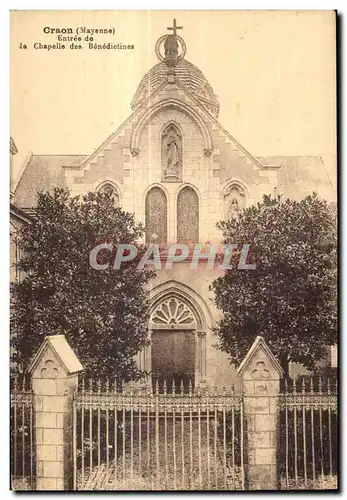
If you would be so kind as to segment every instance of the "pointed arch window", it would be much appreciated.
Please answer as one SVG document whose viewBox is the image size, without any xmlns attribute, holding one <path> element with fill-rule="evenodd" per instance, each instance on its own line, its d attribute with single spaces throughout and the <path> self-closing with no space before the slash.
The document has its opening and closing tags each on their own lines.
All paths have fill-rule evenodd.
<svg viewBox="0 0 347 500">
<path fill-rule="evenodd" d="M 199 240 L 199 202 L 197 194 L 193 188 L 186 186 L 179 193 L 177 201 L 177 241 L 180 243 L 197 243 Z"/>
<path fill-rule="evenodd" d="M 147 193 L 145 207 L 146 240 L 146 244 L 157 244 L 161 247 L 166 247 L 167 243 L 167 201 L 166 196 L 162 189 L 158 187 L 154 187 Z"/>
<path fill-rule="evenodd" d="M 107 182 L 100 187 L 98 191 L 101 194 L 106 195 L 113 198 L 114 200 L 115 206 L 118 207 L 120 206 L 120 200 L 119 195 L 116 189 L 112 184 Z"/>
</svg>

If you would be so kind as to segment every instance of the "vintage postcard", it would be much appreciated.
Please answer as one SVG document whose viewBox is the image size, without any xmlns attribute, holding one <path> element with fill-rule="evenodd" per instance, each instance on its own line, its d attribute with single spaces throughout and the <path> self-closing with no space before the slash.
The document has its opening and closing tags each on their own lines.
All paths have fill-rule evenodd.
<svg viewBox="0 0 347 500">
<path fill-rule="evenodd" d="M 336 12 L 330 11 L 11 11 L 11 183 L 10 187 L 11 393 L 11 490 L 130 490 L 145 491 L 338 490 L 338 386 L 336 92 Z"/>
</svg>

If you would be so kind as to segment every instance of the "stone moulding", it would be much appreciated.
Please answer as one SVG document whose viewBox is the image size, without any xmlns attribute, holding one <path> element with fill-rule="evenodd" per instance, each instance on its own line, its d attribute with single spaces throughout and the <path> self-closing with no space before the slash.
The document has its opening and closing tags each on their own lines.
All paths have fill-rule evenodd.
<svg viewBox="0 0 347 500">
<path fill-rule="evenodd" d="M 213 151 L 212 137 L 209 129 L 202 118 L 192 107 L 177 99 L 170 98 L 159 102 L 148 109 L 144 112 L 135 126 L 132 135 L 130 143 L 130 150 L 139 150 L 139 139 L 141 130 L 155 114 L 169 107 L 177 108 L 184 113 L 189 116 L 198 127 L 201 133 L 204 143 L 204 149 Z"/>
</svg>

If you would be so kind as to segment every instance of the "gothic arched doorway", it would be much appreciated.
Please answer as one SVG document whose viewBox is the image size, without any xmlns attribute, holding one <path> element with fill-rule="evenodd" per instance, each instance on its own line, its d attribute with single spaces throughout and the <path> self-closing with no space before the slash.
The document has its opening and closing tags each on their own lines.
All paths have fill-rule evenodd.
<svg viewBox="0 0 347 500">
<path fill-rule="evenodd" d="M 181 380 L 186 393 L 189 389 L 189 381 L 195 387 L 205 387 L 207 371 L 206 353 L 207 349 L 207 332 L 212 323 L 212 317 L 210 311 L 202 297 L 192 288 L 181 282 L 174 280 L 170 280 L 159 284 L 153 289 L 148 292 L 151 304 L 149 318 L 149 344 L 145 349 L 138 353 L 137 362 L 140 370 L 151 375 L 152 381 L 156 385 L 157 377 L 160 384 L 160 389 L 163 393 L 165 378 L 168 392 L 172 392 L 172 385 L 174 381 L 176 390 L 180 392 Z"/>
</svg>

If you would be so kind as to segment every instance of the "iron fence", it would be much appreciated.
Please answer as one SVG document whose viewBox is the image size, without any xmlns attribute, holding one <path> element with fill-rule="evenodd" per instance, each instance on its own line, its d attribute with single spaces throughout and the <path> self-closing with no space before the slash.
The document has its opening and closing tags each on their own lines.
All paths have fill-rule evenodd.
<svg viewBox="0 0 347 500">
<path fill-rule="evenodd" d="M 86 383 L 83 379 L 74 398 L 74 480 L 76 489 L 114 490 L 208 490 L 221 489 L 232 490 L 244 488 L 242 398 L 231 389 L 228 394 L 226 390 L 210 392 L 195 390 L 190 382 L 187 393 L 183 383 L 176 389 L 174 382 L 169 390 L 166 383 L 135 387 L 115 382 L 111 385 L 108 380 L 103 384 L 90 380 Z"/>
<path fill-rule="evenodd" d="M 284 380 L 279 398 L 279 408 L 278 429 L 279 433 L 278 446 L 278 461 L 280 484 L 281 489 L 332 489 L 337 487 L 338 448 L 337 395 L 337 383 L 335 379 L 316 377 L 303 377 L 297 380 Z"/>
<path fill-rule="evenodd" d="M 144 383 L 121 383 L 105 381 L 81 380 L 73 401 L 73 462 L 74 488 L 82 490 L 237 490 L 245 488 L 244 467 L 247 463 L 247 430 L 243 413 L 243 397 L 232 389 L 199 390 L 188 383 L 188 389 L 183 382 L 176 389 L 174 380 L 169 389 L 166 382 L 151 384 L 151 378 Z M 279 489 L 336 489 L 338 469 L 338 393 L 336 379 L 303 376 L 300 380 L 282 380 L 278 402 L 277 464 Z M 11 379 L 11 472 L 12 488 L 18 490 L 35 489 L 36 463 L 34 395 L 29 381 L 23 377 Z"/>
<path fill-rule="evenodd" d="M 36 469 L 34 407 L 34 395 L 30 383 L 32 382 L 23 376 L 11 378 L 10 424 L 10 442 L 11 455 L 10 459 L 11 467 L 11 487 L 15 490 L 31 490 L 35 489 L 35 483 Z"/>
</svg>

